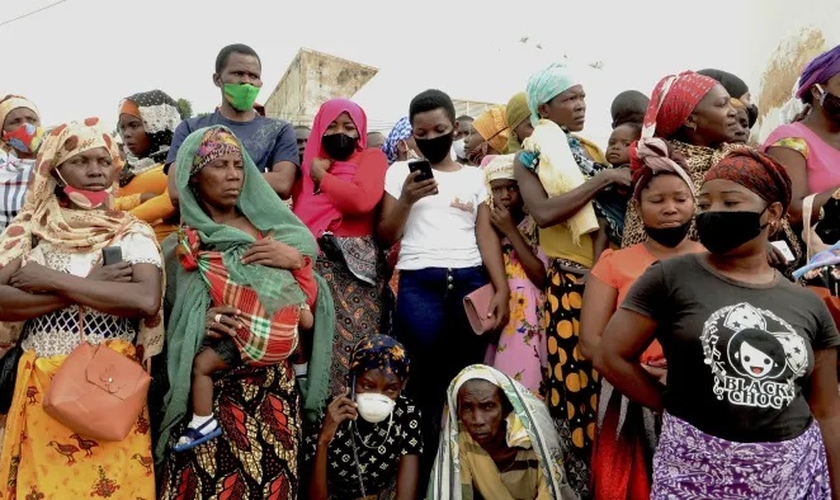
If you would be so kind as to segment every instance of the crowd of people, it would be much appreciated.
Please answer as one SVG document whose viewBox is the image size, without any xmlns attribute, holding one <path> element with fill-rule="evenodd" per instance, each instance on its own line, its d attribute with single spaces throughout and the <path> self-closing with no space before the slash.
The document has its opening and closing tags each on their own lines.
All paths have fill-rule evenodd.
<svg viewBox="0 0 840 500">
<path fill-rule="evenodd" d="M 829 264 L 794 271 L 840 240 L 840 105 L 840 45 L 810 61 L 796 84 L 797 111 L 762 144 L 750 142 L 759 113 L 743 80 L 712 68 L 665 76 L 648 96 L 633 89 L 620 93 L 612 103 L 613 131 L 605 146 L 582 137 L 587 113 L 585 89 L 572 67 L 557 62 L 523 79 L 523 91 L 476 117 L 457 116 L 451 97 L 434 88 L 416 95 L 389 134 L 369 131 L 365 110 L 341 96 L 324 102 L 309 127 L 269 118 L 255 101 L 262 86 L 260 57 L 248 46 L 235 43 L 220 50 L 212 79 L 222 98 L 215 113 L 181 121 L 176 102 L 161 89 L 134 93 L 118 104 L 118 137 L 105 133 L 96 117 L 44 129 L 37 105 L 18 94 L 0 99 L 0 330 L 1 498 L 27 498 L 511 499 L 614 500 L 691 498 L 840 499 L 840 397 L 837 360 L 840 274 Z"/>
</svg>

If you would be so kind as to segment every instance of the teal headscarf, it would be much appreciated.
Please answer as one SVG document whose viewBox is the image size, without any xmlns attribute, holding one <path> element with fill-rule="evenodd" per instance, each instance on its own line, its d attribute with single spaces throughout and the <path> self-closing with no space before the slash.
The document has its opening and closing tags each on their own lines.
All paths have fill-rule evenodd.
<svg viewBox="0 0 840 500">
<path fill-rule="evenodd" d="M 540 118 L 538 108 L 543 104 L 547 103 L 552 99 L 561 93 L 580 83 L 572 73 L 565 63 L 552 63 L 548 67 L 533 74 L 529 79 L 526 89 L 528 105 L 531 115 L 531 119 L 532 125 L 536 127 Z"/>
<path fill-rule="evenodd" d="M 206 311 L 212 306 L 208 288 L 198 271 L 188 271 L 179 265 L 171 265 L 176 258 L 177 234 L 164 241 L 164 252 L 171 271 L 168 294 L 172 294 L 172 307 L 167 326 L 167 367 L 170 386 L 164 400 L 165 413 L 161 425 L 161 434 L 155 450 L 156 461 L 161 462 L 166 454 L 171 430 L 181 422 L 187 413 L 193 360 L 203 344 L 206 331 Z M 215 223 L 202 209 L 189 183 L 193 172 L 194 160 L 199 153 L 206 133 L 222 130 L 233 135 L 226 127 L 216 126 L 197 130 L 188 136 L 178 151 L 176 177 L 180 197 L 179 208 L 184 224 L 197 230 L 204 245 L 222 253 L 225 265 L 235 283 L 253 288 L 267 309 L 276 309 L 276 304 L 302 303 L 304 294 L 289 271 L 241 263 L 240 258 L 255 241 L 253 237 L 231 226 Z M 293 247 L 314 261 L 318 253 L 318 247 L 310 231 L 292 212 L 263 178 L 241 142 L 237 139 L 244 163 L 244 184 L 236 206 L 259 231 Z M 323 408 L 327 397 L 332 348 L 335 329 L 334 304 L 327 283 L 317 274 L 318 292 L 316 301 L 313 349 L 310 357 L 308 377 L 302 385 L 304 415 L 313 420 Z"/>
</svg>

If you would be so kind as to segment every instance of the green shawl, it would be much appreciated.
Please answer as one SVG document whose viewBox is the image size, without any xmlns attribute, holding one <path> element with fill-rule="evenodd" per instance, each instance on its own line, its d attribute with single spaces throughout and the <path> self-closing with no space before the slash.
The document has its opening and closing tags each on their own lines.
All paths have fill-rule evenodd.
<svg viewBox="0 0 840 500">
<path fill-rule="evenodd" d="M 164 253 L 169 268 L 174 270 L 169 276 L 172 308 L 167 324 L 167 364 L 169 388 L 164 400 L 164 415 L 161 425 L 161 434 L 155 450 L 156 461 L 161 462 L 166 454 L 172 430 L 182 421 L 188 410 L 193 360 L 203 345 L 206 329 L 206 311 L 212 306 L 209 290 L 199 271 L 188 272 L 176 262 L 177 235 L 171 235 L 164 243 Z M 180 194 L 179 207 L 183 223 L 197 230 L 203 245 L 223 253 L 224 263 L 235 283 L 254 288 L 265 307 L 304 301 L 304 295 L 290 272 L 257 265 L 243 265 L 239 258 L 256 241 L 253 237 L 233 227 L 215 223 L 202 209 L 189 185 L 192 163 L 204 135 L 211 128 L 203 128 L 190 134 L 179 149 L 176 161 L 177 186 Z M 262 234 L 271 234 L 274 238 L 295 248 L 314 261 L 318 253 L 318 246 L 309 230 L 277 195 L 264 179 L 240 141 L 244 165 L 244 184 L 236 206 Z M 313 420 L 322 409 L 326 402 L 335 325 L 333 300 L 327 284 L 322 277 L 315 275 L 318 284 L 313 345 L 307 378 L 301 381 L 304 415 Z"/>
</svg>

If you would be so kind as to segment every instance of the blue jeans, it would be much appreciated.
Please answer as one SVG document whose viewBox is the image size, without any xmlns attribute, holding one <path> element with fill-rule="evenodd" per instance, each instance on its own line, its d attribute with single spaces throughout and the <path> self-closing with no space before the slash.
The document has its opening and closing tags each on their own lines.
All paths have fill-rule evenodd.
<svg viewBox="0 0 840 500">
<path fill-rule="evenodd" d="M 434 458 L 448 385 L 461 369 L 472 364 L 483 362 L 487 347 L 486 336 L 478 336 L 472 330 L 467 319 L 463 304 L 464 296 L 489 283 L 483 266 L 460 269 L 430 268 L 414 271 L 400 271 L 397 299 L 395 335 L 407 349 L 410 361 L 410 372 L 407 391 L 421 409 L 424 432 L 425 455 Z"/>
</svg>

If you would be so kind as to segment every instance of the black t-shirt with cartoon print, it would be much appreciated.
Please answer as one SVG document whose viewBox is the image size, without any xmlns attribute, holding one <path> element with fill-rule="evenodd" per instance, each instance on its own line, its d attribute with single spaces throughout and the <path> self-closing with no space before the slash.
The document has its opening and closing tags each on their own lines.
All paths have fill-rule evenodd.
<svg viewBox="0 0 840 500">
<path fill-rule="evenodd" d="M 806 430 L 813 420 L 802 389 L 814 365 L 814 351 L 839 346 L 840 338 L 829 311 L 815 294 L 778 276 L 773 283 L 761 286 L 734 281 L 710 269 L 701 256 L 693 254 L 672 258 L 652 265 L 633 285 L 621 307 L 650 317 L 658 323 L 656 337 L 662 345 L 668 365 L 667 385 L 664 401 L 666 411 L 711 435 L 736 442 L 776 442 L 794 438 Z"/>
</svg>

